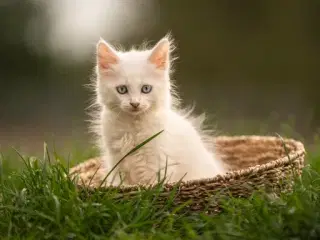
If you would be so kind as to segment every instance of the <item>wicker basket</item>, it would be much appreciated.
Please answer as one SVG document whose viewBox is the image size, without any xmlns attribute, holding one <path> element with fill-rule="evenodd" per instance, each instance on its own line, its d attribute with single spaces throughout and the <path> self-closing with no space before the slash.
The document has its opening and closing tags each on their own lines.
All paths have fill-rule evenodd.
<svg viewBox="0 0 320 240">
<path fill-rule="evenodd" d="M 252 136 L 238 136 L 234 137 L 224 136 L 220 136 L 213 140 L 216 149 L 223 161 L 227 164 L 230 171 L 222 176 L 219 175 L 210 179 L 200 179 L 195 181 L 183 182 L 172 185 L 170 184 L 165 184 L 162 190 L 161 197 L 156 198 L 159 205 L 164 204 L 172 189 L 177 189 L 175 200 L 175 204 L 180 204 L 192 199 L 192 203 L 188 206 L 192 210 L 201 210 L 208 209 L 210 212 L 219 210 L 219 205 L 217 199 L 221 196 L 247 197 L 255 190 L 262 188 L 273 192 L 290 190 L 294 177 L 300 175 L 304 164 L 305 149 L 302 143 L 291 139 L 283 139 L 276 137 Z M 70 171 L 71 174 L 76 174 L 80 177 L 77 182 L 80 188 L 91 189 L 97 188 L 105 176 L 105 172 L 100 168 L 101 164 L 99 158 L 89 160 L 74 167 Z M 121 197 L 131 196 L 137 194 L 143 189 L 150 186 L 129 186 L 124 187 L 119 187 L 118 191 Z M 102 192 L 110 187 L 106 188 L 98 189 Z"/>
</svg>

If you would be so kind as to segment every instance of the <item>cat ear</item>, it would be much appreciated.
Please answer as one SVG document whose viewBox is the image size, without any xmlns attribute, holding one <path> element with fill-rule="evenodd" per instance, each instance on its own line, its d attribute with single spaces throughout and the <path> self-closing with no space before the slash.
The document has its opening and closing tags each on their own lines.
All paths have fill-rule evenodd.
<svg viewBox="0 0 320 240">
<path fill-rule="evenodd" d="M 158 42 L 153 49 L 152 48 L 151 54 L 148 59 L 149 61 L 150 62 L 155 65 L 157 69 L 164 70 L 168 68 L 169 67 L 169 63 L 170 43 L 168 39 L 168 38 L 165 37 Z"/>
<path fill-rule="evenodd" d="M 101 38 L 100 39 L 97 45 L 97 62 L 99 70 L 109 70 L 111 67 L 111 65 L 116 64 L 119 62 L 119 58 L 117 55 L 116 51 L 105 41 Z"/>
</svg>

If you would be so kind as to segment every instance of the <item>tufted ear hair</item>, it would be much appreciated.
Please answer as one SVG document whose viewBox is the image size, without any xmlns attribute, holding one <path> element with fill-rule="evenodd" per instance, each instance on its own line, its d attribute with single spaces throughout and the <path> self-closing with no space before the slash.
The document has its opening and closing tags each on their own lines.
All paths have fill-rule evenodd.
<svg viewBox="0 0 320 240">
<path fill-rule="evenodd" d="M 170 42 L 168 38 L 166 36 L 159 41 L 151 51 L 151 54 L 148 59 L 150 63 L 154 64 L 157 69 L 164 70 L 168 69 L 170 64 L 169 63 L 170 46 Z"/>
<path fill-rule="evenodd" d="M 100 39 L 97 45 L 97 63 L 99 71 L 105 71 L 110 70 L 111 66 L 119 63 L 119 58 L 117 54 L 116 50 L 114 50 L 112 46 L 107 43 L 106 41 L 101 38 Z"/>
</svg>

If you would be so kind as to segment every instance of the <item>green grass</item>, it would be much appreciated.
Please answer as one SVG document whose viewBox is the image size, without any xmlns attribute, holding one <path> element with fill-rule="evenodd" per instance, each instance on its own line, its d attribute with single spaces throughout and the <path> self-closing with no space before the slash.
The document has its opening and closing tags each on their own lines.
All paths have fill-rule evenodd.
<svg viewBox="0 0 320 240">
<path fill-rule="evenodd" d="M 223 213 L 216 216 L 186 212 L 183 206 L 173 208 L 169 199 L 167 206 L 160 208 L 154 205 L 154 200 L 159 189 L 149 190 L 142 192 L 128 201 L 113 198 L 115 191 L 110 191 L 103 195 L 95 193 L 82 198 L 70 178 L 66 177 L 68 170 L 68 161 L 54 152 L 48 155 L 46 150 L 43 159 L 36 159 L 14 153 L 1 156 L 0 183 L 0 233 L 1 239 L 162 239 L 320 239 L 320 149 L 313 146 L 312 150 L 308 151 L 307 161 L 311 164 L 305 168 L 301 179 L 297 179 L 293 192 L 288 194 L 283 194 L 278 198 L 271 198 L 262 192 L 257 192 L 247 199 L 228 198 L 223 203 Z M 25 166 L 19 170 L 13 171 L 18 167 L 9 163 L 16 162 L 18 157 Z M 80 152 L 76 152 L 74 156 L 82 156 Z"/>
</svg>

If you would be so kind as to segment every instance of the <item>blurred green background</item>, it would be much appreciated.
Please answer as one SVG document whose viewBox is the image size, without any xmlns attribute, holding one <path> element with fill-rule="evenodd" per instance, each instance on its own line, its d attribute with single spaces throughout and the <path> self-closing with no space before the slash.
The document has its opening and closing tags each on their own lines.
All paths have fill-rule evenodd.
<svg viewBox="0 0 320 240">
<path fill-rule="evenodd" d="M 276 132 L 285 132 L 289 125 L 294 128 L 295 136 L 311 140 L 318 131 L 320 116 L 319 80 L 320 54 L 320 0 L 267 1 L 263 0 L 244 0 L 240 1 L 222 0 L 97 0 L 93 1 L 75 0 L 0 0 L 0 80 L 0 150 L 15 146 L 30 154 L 36 154 L 42 151 L 44 141 L 50 143 L 54 140 L 59 149 L 66 151 L 75 144 L 83 146 L 90 144 L 90 136 L 87 132 L 87 116 L 84 110 L 89 104 L 91 93 L 84 86 L 89 80 L 93 73 L 95 45 L 101 35 L 108 41 L 128 47 L 134 44 L 139 44 L 146 40 L 153 44 L 170 30 L 176 41 L 178 58 L 176 62 L 174 76 L 185 104 L 196 103 L 197 112 L 207 111 L 219 134 L 268 134 L 272 135 Z"/>
</svg>

